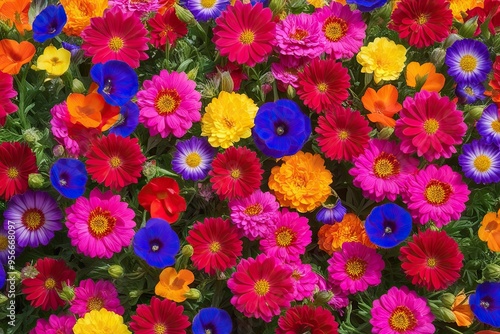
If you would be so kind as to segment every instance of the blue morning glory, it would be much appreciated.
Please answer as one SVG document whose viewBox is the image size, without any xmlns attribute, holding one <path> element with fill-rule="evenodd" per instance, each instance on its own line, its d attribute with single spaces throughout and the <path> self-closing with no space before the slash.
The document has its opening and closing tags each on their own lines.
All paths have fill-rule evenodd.
<svg viewBox="0 0 500 334">
<path fill-rule="evenodd" d="M 121 106 L 130 101 L 135 95 L 139 89 L 138 77 L 134 69 L 124 62 L 116 60 L 110 60 L 103 64 L 100 63 L 93 66 L 90 72 L 91 78 L 99 85 L 98 93 L 102 95 L 107 103 L 114 106 Z"/>
<path fill-rule="evenodd" d="M 109 133 L 113 133 L 122 137 L 127 137 L 131 135 L 134 131 L 139 123 L 139 109 L 137 105 L 133 102 L 129 101 L 121 107 L 118 121 L 116 122 L 110 130 Z"/>
<path fill-rule="evenodd" d="M 232 321 L 230 316 L 227 311 L 220 309 L 211 307 L 207 308 L 201 309 L 199 313 L 193 318 L 192 327 L 193 334 L 204 334 L 208 333 L 217 334 L 230 334 L 232 330 Z"/>
<path fill-rule="evenodd" d="M 61 158 L 53 164 L 50 170 L 50 178 L 52 186 L 63 196 L 71 199 L 75 199 L 83 195 L 85 191 L 88 175 L 84 163 L 77 159 L 69 158 Z"/>
<path fill-rule="evenodd" d="M 49 39 L 53 38 L 60 34 L 67 21 L 67 17 L 63 5 L 54 6 L 56 5 L 49 5 L 37 15 L 32 24 L 33 35 L 33 39 L 37 42 L 42 43 Z"/>
<path fill-rule="evenodd" d="M 470 295 L 469 299 L 469 303 L 472 311 L 479 321 L 495 327 L 500 327 L 500 282 L 485 282 L 478 285 L 474 294 Z"/>
<path fill-rule="evenodd" d="M 406 239 L 410 235 L 412 227 L 412 217 L 405 209 L 393 203 L 388 203 L 375 207 L 365 220 L 365 230 L 371 242 L 380 247 L 387 248 L 394 247 Z"/>
<path fill-rule="evenodd" d="M 316 216 L 316 220 L 324 224 L 329 224 L 331 225 L 342 221 L 347 211 L 347 210 L 342 204 L 340 200 L 336 200 L 338 201 L 333 205 L 326 205 L 321 208 L 318 212 Z"/>
<path fill-rule="evenodd" d="M 357 5 L 357 9 L 358 9 L 363 12 L 368 12 L 380 7 L 384 5 L 389 1 L 387 0 L 347 0 L 346 3 L 349 4 L 353 4 Z"/>
</svg>

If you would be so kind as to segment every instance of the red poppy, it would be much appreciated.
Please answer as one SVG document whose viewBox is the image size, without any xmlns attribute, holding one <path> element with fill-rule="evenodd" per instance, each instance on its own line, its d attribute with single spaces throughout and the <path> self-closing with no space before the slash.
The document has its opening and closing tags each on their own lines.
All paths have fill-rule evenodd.
<svg viewBox="0 0 500 334">
<path fill-rule="evenodd" d="M 180 213 L 186 210 L 186 201 L 179 193 L 179 186 L 174 179 L 167 177 L 158 177 L 153 179 L 142 188 L 138 195 L 139 204 L 146 209 L 150 213 L 152 218 L 161 218 L 170 223 L 174 223 L 178 218 Z"/>
<path fill-rule="evenodd" d="M 307 332 L 313 334 L 338 334 L 338 324 L 331 312 L 321 307 L 317 307 L 306 305 L 296 306 L 288 309 L 285 315 L 279 318 L 278 323 L 279 329 L 278 327 L 275 334 L 282 334 L 303 333 Z"/>
<path fill-rule="evenodd" d="M 27 145 L 16 142 L 5 142 L 0 144 L 0 197 L 7 201 L 14 195 L 24 193 L 28 188 L 28 180 L 29 174 L 38 172 L 35 156 L 33 152 Z"/>
</svg>

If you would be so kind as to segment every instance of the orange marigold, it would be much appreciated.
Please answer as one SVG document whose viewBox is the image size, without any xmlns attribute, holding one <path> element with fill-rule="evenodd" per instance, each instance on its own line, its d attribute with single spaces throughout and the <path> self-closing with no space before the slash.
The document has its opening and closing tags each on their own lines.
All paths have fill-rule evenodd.
<svg viewBox="0 0 500 334">
<path fill-rule="evenodd" d="M 324 161 L 319 154 L 305 153 L 301 151 L 292 156 L 288 156 L 283 158 L 284 163 L 280 166 L 272 167 L 271 174 L 268 183 L 270 189 L 274 191 L 274 194 L 282 206 L 293 208 L 302 213 L 312 211 L 321 205 L 331 195 L 331 189 L 329 185 L 333 182 L 333 177 L 330 171 L 325 168 Z"/>
<path fill-rule="evenodd" d="M 67 18 L 67 22 L 63 30 L 68 35 L 79 36 L 85 27 L 86 28 L 90 23 L 90 19 L 94 17 L 101 17 L 106 9 L 108 8 L 108 0 L 60 0 L 66 12 Z"/>
<path fill-rule="evenodd" d="M 359 242 L 370 248 L 377 248 L 369 239 L 366 233 L 364 226 L 358 216 L 352 213 L 346 214 L 341 222 L 331 225 L 324 224 L 317 233 L 319 238 L 318 243 L 320 249 L 326 252 L 331 256 L 334 252 L 342 249 L 342 244 L 345 242 Z"/>
</svg>

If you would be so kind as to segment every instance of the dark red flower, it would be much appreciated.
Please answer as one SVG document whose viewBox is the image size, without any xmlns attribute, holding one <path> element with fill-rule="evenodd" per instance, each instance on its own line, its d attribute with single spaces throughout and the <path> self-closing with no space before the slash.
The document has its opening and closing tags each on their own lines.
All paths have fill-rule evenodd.
<svg viewBox="0 0 500 334">
<path fill-rule="evenodd" d="M 10 199 L 14 195 L 24 193 L 28 188 L 28 180 L 29 174 L 38 172 L 35 155 L 31 149 L 25 143 L 11 142 L 5 142 L 0 144 L 0 197 L 6 201 Z"/>
<path fill-rule="evenodd" d="M 338 334 L 338 324 L 331 312 L 321 307 L 315 307 L 307 305 L 293 307 L 287 310 L 285 315 L 279 318 L 278 323 L 278 327 L 276 330 L 276 334 L 300 334 L 304 333 L 319 334 Z"/>
<path fill-rule="evenodd" d="M 142 304 L 137 306 L 136 314 L 131 316 L 130 328 L 134 331 L 135 334 L 149 334 L 153 333 L 176 334 L 186 334 L 186 328 L 190 326 L 190 323 L 187 316 L 183 314 L 184 308 L 172 301 L 167 299 L 161 300 L 157 297 L 153 297 L 149 305 Z"/>
<path fill-rule="evenodd" d="M 484 3 L 483 8 L 477 6 L 471 9 L 467 10 L 467 16 L 464 21 L 468 21 L 476 16 L 478 17 L 477 28 L 475 32 L 475 37 L 481 33 L 481 28 L 482 24 L 489 20 L 488 28 L 491 34 L 496 35 L 496 28 L 500 26 L 500 0 L 485 0 Z"/>
<path fill-rule="evenodd" d="M 178 219 L 180 212 L 186 211 L 186 201 L 179 193 L 180 191 L 179 186 L 174 179 L 167 177 L 157 177 L 149 181 L 140 191 L 138 195 L 138 200 L 140 205 L 150 212 L 152 218 L 161 218 L 170 223 L 174 223 Z"/>
<path fill-rule="evenodd" d="M 175 8 L 170 8 L 162 14 L 158 12 L 155 16 L 148 20 L 148 24 L 151 28 L 150 35 L 151 35 L 150 42 L 152 44 L 159 49 L 164 49 L 167 42 L 173 47 L 177 39 L 183 37 L 188 32 L 186 23 L 180 20 L 175 13 Z"/>
</svg>

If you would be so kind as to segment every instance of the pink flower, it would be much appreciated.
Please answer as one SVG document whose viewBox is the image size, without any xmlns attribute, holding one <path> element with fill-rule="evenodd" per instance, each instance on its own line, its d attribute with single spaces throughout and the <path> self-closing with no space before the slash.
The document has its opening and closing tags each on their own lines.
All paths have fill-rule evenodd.
<svg viewBox="0 0 500 334">
<path fill-rule="evenodd" d="M 348 294 L 337 285 L 331 283 L 326 281 L 324 277 L 316 273 L 317 280 L 317 284 L 316 288 L 319 292 L 314 296 L 316 297 L 321 295 L 325 296 L 325 293 L 330 295 L 330 299 L 326 302 L 329 305 L 337 311 L 338 311 L 341 316 L 344 312 L 343 309 L 347 307 L 350 302 L 348 298 Z"/>
<path fill-rule="evenodd" d="M 462 180 L 462 176 L 458 173 L 453 171 L 450 166 L 446 165 L 439 167 L 435 165 L 428 165 L 425 169 L 421 170 L 415 175 L 407 178 L 405 195 L 402 197 L 414 219 L 423 225 L 432 220 L 439 229 L 453 220 L 459 219 L 466 206 L 470 192 L 467 186 Z"/>
<path fill-rule="evenodd" d="M 51 314 L 48 320 L 44 319 L 38 319 L 35 327 L 28 334 L 73 334 L 73 327 L 76 322 L 75 316 L 69 315 L 59 315 Z"/>
<path fill-rule="evenodd" d="M 364 196 L 379 203 L 386 198 L 393 202 L 404 188 L 406 178 L 417 170 L 418 164 L 418 160 L 405 154 L 400 151 L 400 145 L 394 142 L 385 140 L 372 139 L 363 153 L 354 159 L 354 167 L 349 170 L 349 174 L 354 177 L 353 183 L 356 187 L 361 188 Z"/>
<path fill-rule="evenodd" d="M 125 12 L 134 12 L 140 16 L 141 16 L 149 12 L 155 12 L 161 8 L 162 4 L 160 0 L 137 1 L 131 0 L 109 0 L 109 6 L 114 8 L 115 7 L 119 8 Z"/>
<path fill-rule="evenodd" d="M 71 239 L 71 244 L 76 247 L 78 252 L 90 257 L 111 258 L 113 254 L 121 251 L 123 247 L 128 247 L 134 234 L 135 221 L 134 223 L 135 212 L 129 208 L 127 202 L 120 202 L 120 195 L 115 195 L 110 191 L 102 193 L 96 188 L 91 191 L 89 199 L 83 197 L 79 197 L 74 204 L 66 209 L 68 234 Z"/>
<path fill-rule="evenodd" d="M 159 134 L 163 139 L 172 134 L 178 138 L 183 137 L 192 126 L 193 122 L 198 122 L 201 118 L 200 112 L 201 106 L 201 94 L 195 90 L 197 84 L 193 81 L 188 79 L 186 73 L 171 72 L 170 74 L 167 70 L 162 70 L 159 75 L 154 75 L 151 80 L 145 80 L 143 84 L 143 89 L 137 93 L 137 103 L 140 109 L 139 121 L 149 130 L 151 136 Z"/>
<path fill-rule="evenodd" d="M 18 108 L 10 99 L 17 96 L 17 92 L 13 86 L 13 76 L 2 72 L 0 72 L 0 127 L 5 125 L 7 115 L 17 111 Z"/>
<path fill-rule="evenodd" d="M 376 250 L 357 242 L 345 242 L 342 246 L 342 250 L 333 253 L 332 257 L 328 261 L 329 265 L 328 269 L 329 275 L 329 279 L 332 284 L 338 284 L 342 290 L 352 294 L 357 292 L 364 291 L 370 286 L 376 286 L 381 283 L 382 271 L 385 266 L 382 256 L 376 252 Z"/>
<path fill-rule="evenodd" d="M 300 262 L 296 262 L 294 263 L 290 263 L 289 266 L 293 271 L 291 276 L 294 284 L 294 292 L 293 299 L 297 301 L 301 301 L 304 299 L 312 297 L 317 283 L 317 275 L 313 272 L 310 264 L 304 264 Z"/>
<path fill-rule="evenodd" d="M 91 279 L 81 280 L 79 286 L 75 288 L 75 298 L 71 303 L 70 311 L 78 316 L 83 317 L 88 312 L 95 310 L 99 310 L 102 308 L 120 315 L 123 315 L 124 309 L 121 305 L 118 297 L 118 293 L 112 282 L 101 280 L 95 282 Z"/>
<path fill-rule="evenodd" d="M 305 62 L 302 61 L 300 65 L 288 66 L 281 62 L 271 64 L 271 71 L 275 79 L 286 85 L 290 85 L 296 89 L 299 87 L 298 80 L 299 79 L 298 74 L 304 70 L 304 66 Z"/>
</svg>

